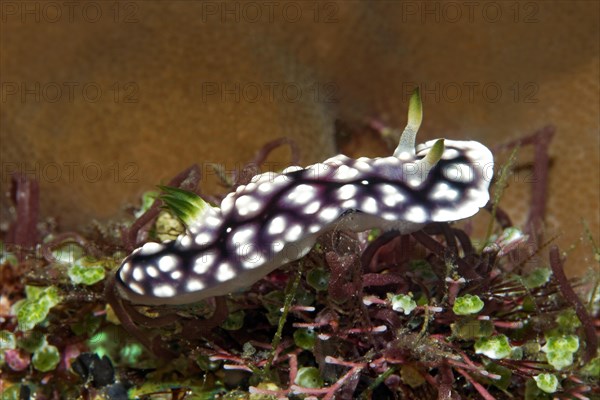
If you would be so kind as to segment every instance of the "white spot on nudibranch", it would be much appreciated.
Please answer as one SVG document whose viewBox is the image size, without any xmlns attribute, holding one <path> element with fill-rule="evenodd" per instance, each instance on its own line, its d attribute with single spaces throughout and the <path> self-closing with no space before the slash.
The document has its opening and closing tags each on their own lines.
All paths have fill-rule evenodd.
<svg viewBox="0 0 600 400">
<path fill-rule="evenodd" d="M 380 158 L 376 158 L 372 160 L 372 163 L 377 167 L 399 168 L 401 166 L 401 162 L 398 158 L 394 157 L 384 157 Z"/>
<path fill-rule="evenodd" d="M 284 237 L 286 241 L 293 242 L 299 239 L 302 235 L 302 225 L 298 224 L 296 224 L 287 230 Z"/>
<path fill-rule="evenodd" d="M 316 196 L 316 188 L 312 186 L 305 184 L 301 184 L 292 189 L 286 196 L 287 200 L 297 204 L 305 204 L 307 203 Z"/>
<path fill-rule="evenodd" d="M 338 217 L 340 212 L 338 208 L 333 206 L 329 206 L 321 211 L 319 215 L 321 219 L 327 222 L 331 222 L 332 221 Z"/>
<path fill-rule="evenodd" d="M 207 232 L 203 232 L 198 234 L 197 234 L 194 239 L 194 241 L 197 245 L 201 246 L 205 245 L 209 243 L 211 239 L 211 235 Z"/>
<path fill-rule="evenodd" d="M 354 178 L 359 175 L 359 171 L 356 169 L 343 164 L 344 165 L 340 165 L 335 174 L 335 178 L 339 180 L 349 180 Z"/>
<path fill-rule="evenodd" d="M 355 199 L 351 199 L 343 202 L 341 206 L 342 206 L 343 209 L 353 209 L 357 208 L 357 202 Z"/>
<path fill-rule="evenodd" d="M 377 202 L 374 198 L 369 197 L 364 200 L 363 201 L 360 208 L 363 212 L 371 214 L 376 214 L 379 210 L 379 208 Z"/>
<path fill-rule="evenodd" d="M 170 285 L 168 284 L 162 284 L 158 285 L 153 288 L 153 292 L 154 296 L 159 297 L 171 297 L 175 295 L 176 293 L 175 289 Z"/>
<path fill-rule="evenodd" d="M 162 250 L 164 247 L 162 244 L 154 242 L 146 242 L 141 248 L 139 252 L 142 255 L 149 255 L 154 254 Z"/>
<path fill-rule="evenodd" d="M 199 232 L 200 228 L 197 223 L 193 223 L 195 224 L 188 226 L 188 231 L 193 235 L 197 234 Z"/>
<path fill-rule="evenodd" d="M 382 194 L 394 194 L 398 193 L 398 189 L 394 186 L 390 184 L 379 184 L 378 187 Z"/>
<path fill-rule="evenodd" d="M 192 242 L 192 240 L 190 236 L 188 235 L 180 235 L 177 240 L 179 245 L 182 247 L 186 248 L 191 246 Z"/>
<path fill-rule="evenodd" d="M 235 206 L 239 215 L 242 216 L 247 216 L 256 212 L 261 208 L 261 204 L 259 201 L 248 195 L 244 195 L 240 197 L 235 201 Z"/>
<path fill-rule="evenodd" d="M 307 214 L 313 214 L 317 212 L 320 208 L 321 204 L 320 201 L 316 200 L 308 204 L 304 209 L 304 213 Z"/>
<path fill-rule="evenodd" d="M 285 246 L 284 242 L 280 241 L 276 241 L 271 244 L 271 249 L 273 253 L 276 253 L 282 251 Z"/>
<path fill-rule="evenodd" d="M 175 268 L 177 264 L 177 260 L 174 256 L 170 255 L 165 255 L 160 258 L 158 262 L 158 268 L 163 272 L 168 272 Z"/>
<path fill-rule="evenodd" d="M 320 163 L 314 164 L 306 168 L 306 172 L 302 176 L 309 179 L 318 180 L 329 178 L 335 178 L 335 171 L 336 171 L 335 167 L 341 163 L 339 162 L 333 162 L 333 164 L 329 164 L 327 161 L 324 163 Z"/>
<path fill-rule="evenodd" d="M 473 169 L 469 166 L 465 164 L 459 163 L 453 163 L 455 164 L 450 164 L 444 168 L 443 173 L 446 178 L 452 181 L 459 182 L 467 183 L 471 182 L 474 178 L 474 174 Z"/>
<path fill-rule="evenodd" d="M 270 171 L 254 176 L 251 180 L 252 183 L 256 183 L 259 184 L 265 182 L 272 181 L 275 176 L 277 174 L 271 171 Z"/>
<path fill-rule="evenodd" d="M 265 260 L 265 256 L 261 252 L 257 250 L 253 250 L 245 254 L 242 255 L 242 263 L 244 268 L 248 269 L 252 269 L 258 267 L 263 264 L 264 264 Z"/>
<path fill-rule="evenodd" d="M 209 226 L 216 227 L 220 225 L 221 221 L 220 219 L 214 216 L 209 216 L 205 218 L 204 223 L 205 224 Z"/>
<path fill-rule="evenodd" d="M 198 256 L 195 261 L 193 269 L 194 273 L 201 275 L 207 272 L 214 263 L 216 258 L 215 254 L 208 252 L 209 253 L 204 253 Z"/>
<path fill-rule="evenodd" d="M 180 279 L 182 276 L 182 272 L 178 270 L 174 271 L 173 271 L 170 276 L 171 276 L 171 279 L 176 280 Z"/>
<path fill-rule="evenodd" d="M 396 192 L 397 193 L 384 195 L 383 199 L 383 203 L 387 206 L 390 207 L 394 207 L 400 203 L 405 202 L 406 198 L 402 193 Z"/>
<path fill-rule="evenodd" d="M 251 196 L 247 195 L 242 195 L 235 200 L 235 205 L 238 209 L 242 208 L 246 208 L 249 204 L 253 203 L 254 201 Z"/>
<path fill-rule="evenodd" d="M 251 182 L 246 185 L 245 186 L 245 191 L 248 192 L 254 192 L 256 189 L 258 185 L 254 182 Z"/>
<path fill-rule="evenodd" d="M 389 212 L 385 212 L 381 214 L 381 217 L 386 220 L 391 221 L 397 220 L 397 216 L 395 213 Z"/>
<path fill-rule="evenodd" d="M 399 159 L 403 161 L 408 161 L 414 159 L 414 154 L 410 152 L 406 151 L 402 152 L 398 155 L 398 157 Z"/>
<path fill-rule="evenodd" d="M 263 182 L 265 183 L 261 183 L 258 188 L 258 191 L 264 193 L 269 193 L 274 187 L 274 185 L 270 182 Z"/>
<path fill-rule="evenodd" d="M 452 188 L 451 186 L 444 182 L 442 182 L 433 187 L 433 191 L 430 197 L 434 200 L 445 200 L 452 201 L 457 199 L 459 195 L 458 190 Z"/>
<path fill-rule="evenodd" d="M 423 206 L 413 206 L 408 209 L 408 210 L 405 217 L 406 220 L 411 222 L 420 223 L 425 222 L 427 219 L 427 214 Z"/>
<path fill-rule="evenodd" d="M 372 167 L 369 163 L 369 159 L 364 157 L 360 157 L 354 164 L 355 168 L 362 172 L 367 173 L 372 171 Z"/>
<path fill-rule="evenodd" d="M 353 198 L 356 194 L 358 189 L 357 189 L 355 185 L 349 184 L 347 184 L 343 186 L 337 191 L 337 196 L 339 200 L 347 200 Z"/>
<path fill-rule="evenodd" d="M 433 213 L 432 218 L 434 220 L 439 222 L 452 221 L 458 219 L 459 215 L 454 211 L 449 210 L 445 209 L 440 209 Z"/>
<path fill-rule="evenodd" d="M 456 158 L 460 156 L 460 152 L 458 150 L 451 148 L 446 148 L 443 153 L 442 158 L 443 159 L 447 160 Z"/>
<path fill-rule="evenodd" d="M 146 268 L 146 272 L 150 277 L 155 278 L 159 276 L 159 272 L 157 268 L 154 266 L 150 266 Z"/>
<path fill-rule="evenodd" d="M 133 273 L 132 275 L 134 280 L 138 281 L 142 281 L 144 278 L 144 271 L 142 267 L 140 266 L 138 266 L 133 269 Z"/>
<path fill-rule="evenodd" d="M 127 262 L 123 264 L 121 268 L 121 274 L 128 274 L 131 268 L 131 263 Z"/>
<path fill-rule="evenodd" d="M 389 164 L 388 158 L 381 158 L 377 157 L 372 160 L 373 165 L 374 165 L 377 167 L 381 167 Z"/>
<path fill-rule="evenodd" d="M 197 279 L 190 279 L 186 284 L 186 290 L 189 292 L 193 292 L 201 290 L 205 287 L 204 283 Z"/>
<path fill-rule="evenodd" d="M 221 208 L 221 212 L 222 214 L 226 214 L 230 212 L 233 208 L 235 201 L 235 195 L 234 193 L 230 193 L 222 200 L 220 208 Z"/>
<path fill-rule="evenodd" d="M 136 283 L 129 283 L 128 286 L 131 290 L 141 295 L 145 294 L 144 293 L 142 286 Z"/>
<path fill-rule="evenodd" d="M 418 178 L 412 178 L 408 180 L 409 187 L 410 186 L 414 188 L 418 187 L 422 182 L 422 180 Z"/>
<path fill-rule="evenodd" d="M 281 174 L 274 177 L 276 178 L 273 179 L 273 183 L 278 185 L 285 184 L 291 181 L 293 179 L 283 174 Z"/>
<path fill-rule="evenodd" d="M 220 264 L 218 268 L 217 267 L 216 276 L 217 280 L 222 282 L 230 279 L 234 277 L 235 276 L 235 272 L 231 265 L 230 264 L 225 262 L 225 263 Z"/>
<path fill-rule="evenodd" d="M 274 218 L 273 218 L 270 223 L 268 227 L 267 232 L 272 235 L 276 235 L 281 233 L 285 230 L 286 226 L 286 222 L 284 217 L 282 216 L 278 216 Z"/>
<path fill-rule="evenodd" d="M 303 170 L 303 168 L 299 166 L 290 166 L 286 168 L 281 172 L 284 174 L 286 174 L 294 172 L 301 170 Z"/>
<path fill-rule="evenodd" d="M 252 242 L 252 238 L 255 233 L 255 229 L 251 227 L 246 227 L 240 228 L 232 235 L 232 244 L 235 246 L 241 246 L 246 245 Z"/>
</svg>

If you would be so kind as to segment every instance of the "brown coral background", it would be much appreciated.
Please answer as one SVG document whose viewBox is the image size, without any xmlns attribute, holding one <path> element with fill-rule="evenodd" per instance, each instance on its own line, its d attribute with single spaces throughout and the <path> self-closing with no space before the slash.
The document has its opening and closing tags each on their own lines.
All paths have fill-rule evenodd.
<svg viewBox="0 0 600 400">
<path fill-rule="evenodd" d="M 523 136 L 551 122 L 558 129 L 552 143 L 546 230 L 564 250 L 573 246 L 567 266 L 572 275 L 596 267 L 589 241 L 582 240 L 584 219 L 597 241 L 600 236 L 599 3 L 586 1 L 478 2 L 347 1 L 339 2 L 187 2 L 72 2 L 72 13 L 63 5 L 54 10 L 45 2 L 2 2 L 0 49 L 2 90 L 0 121 L 2 192 L 6 193 L 11 171 L 21 171 L 40 179 L 43 217 L 56 216 L 62 229 L 80 228 L 94 219 L 102 221 L 121 216 L 128 205 L 136 204 L 141 194 L 195 162 L 204 167 L 203 188 L 215 190 L 217 181 L 206 163 L 215 162 L 232 169 L 250 159 L 266 140 L 288 135 L 300 144 L 305 165 L 335 154 L 335 120 L 349 126 L 362 126 L 373 117 L 393 127 L 404 126 L 408 95 L 414 86 L 422 87 L 425 115 L 419 139 L 423 141 L 437 137 L 475 139 L 492 146 Z M 532 177 L 525 167 L 511 180 L 503 205 L 518 223 L 526 222 Z M 343 150 L 354 155 L 384 155 L 390 152 L 374 134 L 367 132 L 343 142 Z M 283 149 L 273 156 L 274 167 L 283 167 L 288 155 Z M 532 160 L 530 147 L 520 152 L 519 164 L 525 165 Z M 2 199 L 2 221 L 11 218 L 7 198 Z M 302 90 L 284 95 L 281 88 Z M 93 102 L 96 87 L 103 95 Z M 496 155 L 500 163 L 508 157 L 504 153 Z M 276 88 L 272 99 L 268 87 Z"/>
</svg>

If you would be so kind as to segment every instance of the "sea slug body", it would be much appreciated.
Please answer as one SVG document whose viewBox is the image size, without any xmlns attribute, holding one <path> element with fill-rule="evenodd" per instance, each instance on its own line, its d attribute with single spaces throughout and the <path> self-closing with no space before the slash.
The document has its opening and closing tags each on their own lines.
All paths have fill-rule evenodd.
<svg viewBox="0 0 600 400">
<path fill-rule="evenodd" d="M 409 233 L 420 229 L 428 222 L 454 221 L 470 217 L 489 201 L 488 189 L 493 169 L 492 153 L 482 144 L 472 141 L 432 140 L 415 148 L 414 142 L 421 118 L 420 100 L 418 94 L 411 99 L 408 125 L 393 156 L 372 159 L 366 158 L 352 159 L 342 154 L 308 167 L 289 167 L 280 174 L 269 172 L 255 176 L 249 184 L 239 187 L 223 199 L 219 208 L 208 207 L 178 240 L 165 243 L 146 243 L 126 258 L 117 272 L 117 286 L 124 297 L 137 304 L 185 304 L 228 293 L 249 286 L 275 269 L 308 253 L 319 236 L 331 229 L 362 231 L 375 228 Z"/>
</svg>

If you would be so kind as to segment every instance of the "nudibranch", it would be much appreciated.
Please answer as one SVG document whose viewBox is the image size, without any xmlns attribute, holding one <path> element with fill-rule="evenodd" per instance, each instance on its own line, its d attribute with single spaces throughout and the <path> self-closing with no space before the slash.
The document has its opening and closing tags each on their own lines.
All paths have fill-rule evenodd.
<svg viewBox="0 0 600 400">
<path fill-rule="evenodd" d="M 246 185 L 240 186 L 222 200 L 219 208 L 203 203 L 195 211 L 196 217 L 187 224 L 187 232 L 173 241 L 162 243 L 148 242 L 124 259 L 115 276 L 120 294 L 136 305 L 180 305 L 230 293 L 250 285 L 286 263 L 299 259 L 308 253 L 320 235 L 331 229 L 364 231 L 374 228 L 410 233 L 421 229 L 426 223 L 454 221 L 470 217 L 489 201 L 488 187 L 493 173 L 493 158 L 489 149 L 476 141 L 432 140 L 415 148 L 415 138 L 422 119 L 421 100 L 416 90 L 410 100 L 407 125 L 392 156 L 386 157 L 352 159 L 342 154 L 305 168 L 291 166 L 281 173 L 267 172 L 256 176 Z"/>
</svg>

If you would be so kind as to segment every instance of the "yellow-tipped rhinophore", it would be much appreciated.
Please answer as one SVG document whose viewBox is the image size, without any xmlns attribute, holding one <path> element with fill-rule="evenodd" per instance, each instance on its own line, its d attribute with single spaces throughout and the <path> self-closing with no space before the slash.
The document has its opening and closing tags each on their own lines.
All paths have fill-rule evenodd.
<svg viewBox="0 0 600 400">
<path fill-rule="evenodd" d="M 409 101 L 408 118 L 407 124 L 400 138 L 399 143 L 393 155 L 397 157 L 402 153 L 408 152 L 409 154 L 414 155 L 415 153 L 415 143 L 416 135 L 421 124 L 423 115 L 422 108 L 422 103 L 418 87 L 413 92 Z"/>
<path fill-rule="evenodd" d="M 441 158 L 444 152 L 445 147 L 444 143 L 444 139 L 438 139 L 431 148 L 427 154 L 422 160 L 426 165 L 430 168 L 434 167 Z"/>
</svg>

